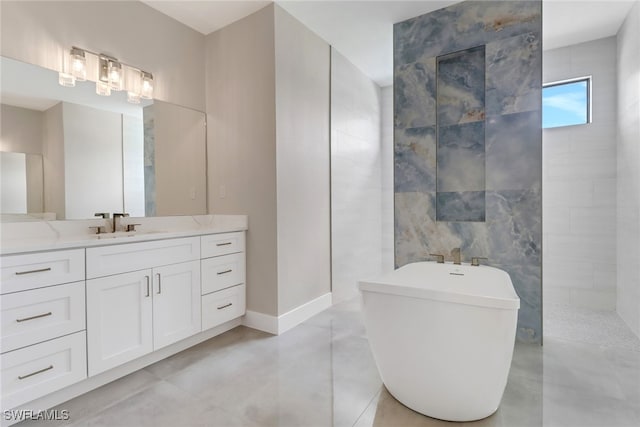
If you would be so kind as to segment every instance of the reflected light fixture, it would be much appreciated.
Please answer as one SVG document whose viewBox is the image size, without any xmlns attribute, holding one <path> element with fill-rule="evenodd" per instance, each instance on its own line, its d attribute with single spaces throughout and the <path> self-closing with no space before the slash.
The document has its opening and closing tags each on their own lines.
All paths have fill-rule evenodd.
<svg viewBox="0 0 640 427">
<path fill-rule="evenodd" d="M 96 94 L 103 96 L 109 96 L 112 91 L 127 91 L 127 101 L 138 105 L 142 99 L 152 99 L 154 81 L 151 73 L 121 62 L 109 55 L 96 53 L 91 51 L 73 46 L 64 57 L 62 69 L 59 73 L 59 84 L 68 87 L 74 87 L 76 81 L 93 80 L 96 84 Z"/>
</svg>

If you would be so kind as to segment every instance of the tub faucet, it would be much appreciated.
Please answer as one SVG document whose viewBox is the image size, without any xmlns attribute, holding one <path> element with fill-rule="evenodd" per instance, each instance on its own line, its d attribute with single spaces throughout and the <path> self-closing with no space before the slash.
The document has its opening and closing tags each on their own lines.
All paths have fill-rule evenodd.
<svg viewBox="0 0 640 427">
<path fill-rule="evenodd" d="M 453 255 L 453 263 L 456 265 L 461 265 L 461 249 L 459 248 L 454 248 L 451 252 L 452 257 Z"/>
</svg>

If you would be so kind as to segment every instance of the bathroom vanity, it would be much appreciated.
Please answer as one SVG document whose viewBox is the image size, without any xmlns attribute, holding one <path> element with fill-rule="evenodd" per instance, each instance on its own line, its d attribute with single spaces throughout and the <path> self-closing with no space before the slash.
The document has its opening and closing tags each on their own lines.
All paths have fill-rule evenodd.
<svg viewBox="0 0 640 427">
<path fill-rule="evenodd" d="M 23 225 L 22 238 L 2 241 L 0 301 L 2 319 L 0 349 L 0 364 L 2 372 L 2 410 L 21 408 L 36 410 L 46 409 L 150 364 L 237 326 L 245 312 L 245 243 L 246 217 L 216 221 L 216 216 L 200 216 L 200 224 L 189 216 L 180 219 L 165 231 L 154 229 L 154 223 L 171 223 L 159 218 L 142 218 L 144 231 L 132 233 L 75 234 L 67 228 L 86 227 L 85 221 L 61 221 L 48 224 L 58 228 L 55 236 L 43 237 L 36 231 L 41 224 Z M 11 229 L 9 238 L 21 234 Z M 202 217 L 210 223 L 203 225 Z"/>
</svg>

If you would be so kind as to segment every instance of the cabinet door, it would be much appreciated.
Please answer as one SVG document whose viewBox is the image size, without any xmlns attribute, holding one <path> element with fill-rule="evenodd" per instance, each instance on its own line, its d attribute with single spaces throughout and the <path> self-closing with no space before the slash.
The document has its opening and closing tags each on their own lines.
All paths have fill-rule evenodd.
<svg viewBox="0 0 640 427">
<path fill-rule="evenodd" d="M 201 331 L 201 302 L 200 279 L 200 260 L 184 263 L 176 264 L 153 269 L 153 305 L 153 323 L 154 349 L 158 349 L 193 335 Z"/>
<path fill-rule="evenodd" d="M 153 350 L 152 312 L 152 272 L 151 269 L 88 280 L 86 281 L 87 308 L 88 371 L 90 376 L 97 374 L 146 354 Z"/>
</svg>

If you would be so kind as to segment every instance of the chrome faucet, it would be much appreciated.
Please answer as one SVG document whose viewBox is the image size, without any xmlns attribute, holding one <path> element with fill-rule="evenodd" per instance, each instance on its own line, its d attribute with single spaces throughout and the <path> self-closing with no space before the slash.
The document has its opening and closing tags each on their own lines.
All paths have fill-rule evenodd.
<svg viewBox="0 0 640 427">
<path fill-rule="evenodd" d="M 454 248 L 451 252 L 451 254 L 453 258 L 453 263 L 456 265 L 461 265 L 461 249 L 459 248 Z"/>
<path fill-rule="evenodd" d="M 127 213 L 113 213 L 113 219 L 112 223 L 113 227 L 112 228 L 112 232 L 116 232 L 118 229 L 118 218 L 128 217 L 130 215 Z"/>
</svg>

